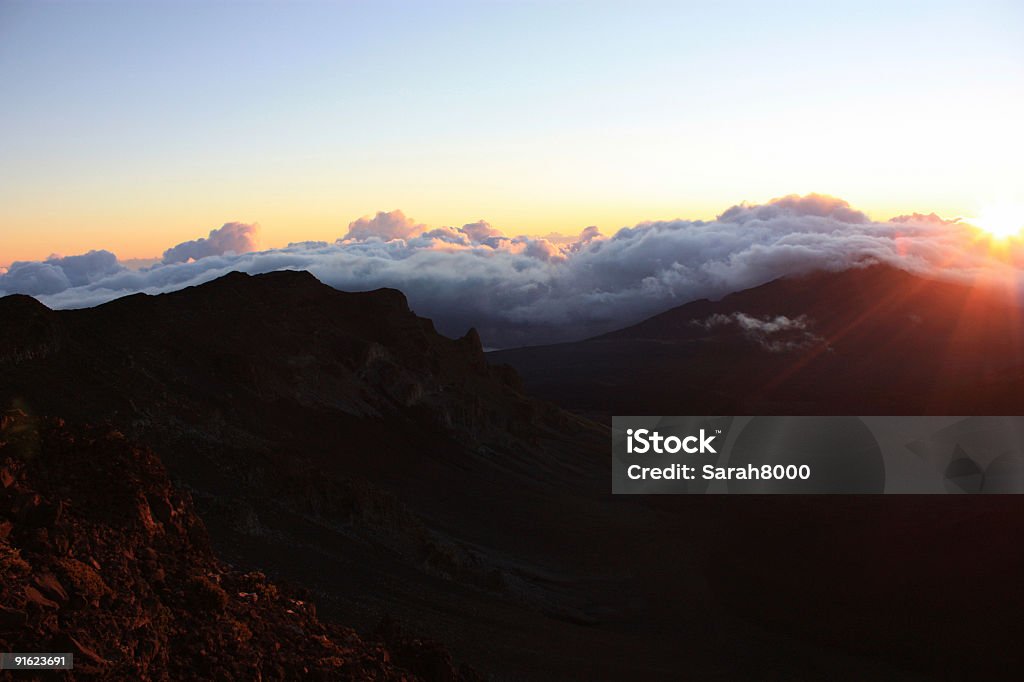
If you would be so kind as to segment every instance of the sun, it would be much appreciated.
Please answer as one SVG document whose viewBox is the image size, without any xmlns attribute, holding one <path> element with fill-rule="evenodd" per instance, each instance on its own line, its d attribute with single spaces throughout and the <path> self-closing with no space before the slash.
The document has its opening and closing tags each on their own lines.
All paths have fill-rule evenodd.
<svg viewBox="0 0 1024 682">
<path fill-rule="evenodd" d="M 994 237 L 1001 239 L 1005 239 L 1019 235 L 1024 229 L 1024 206 L 1003 204 L 984 207 L 976 218 L 967 219 L 968 222 Z"/>
</svg>

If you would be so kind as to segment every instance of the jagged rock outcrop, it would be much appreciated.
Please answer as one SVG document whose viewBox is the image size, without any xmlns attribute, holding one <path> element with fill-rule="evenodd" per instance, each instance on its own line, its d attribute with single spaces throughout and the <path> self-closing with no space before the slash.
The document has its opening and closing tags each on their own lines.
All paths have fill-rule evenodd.
<svg viewBox="0 0 1024 682">
<path fill-rule="evenodd" d="M 261 573 L 240 571 L 216 558 L 189 497 L 171 484 L 161 463 L 151 451 L 133 444 L 111 427 L 71 427 L 56 419 L 31 418 L 18 411 L 8 411 L 0 424 L 0 651 L 74 652 L 75 666 L 66 679 L 155 680 L 214 679 L 220 680 L 287 679 L 414 680 L 419 670 L 434 680 L 475 680 L 471 671 L 460 671 L 440 644 L 398 636 L 393 625 L 375 639 L 364 639 L 351 630 L 321 621 L 306 595 L 277 586 Z M 402 649 L 397 656 L 381 641 L 386 635 Z"/>
</svg>

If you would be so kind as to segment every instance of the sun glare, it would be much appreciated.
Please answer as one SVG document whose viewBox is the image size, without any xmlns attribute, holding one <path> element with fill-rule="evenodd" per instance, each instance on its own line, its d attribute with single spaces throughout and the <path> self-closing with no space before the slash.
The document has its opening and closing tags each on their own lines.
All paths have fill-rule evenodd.
<svg viewBox="0 0 1024 682">
<path fill-rule="evenodd" d="M 980 214 L 975 218 L 968 219 L 968 222 L 996 238 L 1005 239 L 1019 235 L 1024 229 L 1024 207 L 1012 205 L 994 205 L 983 208 Z"/>
</svg>

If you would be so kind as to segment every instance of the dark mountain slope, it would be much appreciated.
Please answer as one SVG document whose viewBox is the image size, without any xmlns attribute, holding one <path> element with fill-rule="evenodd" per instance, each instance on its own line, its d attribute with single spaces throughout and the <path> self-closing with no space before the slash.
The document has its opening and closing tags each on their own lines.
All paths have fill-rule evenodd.
<svg viewBox="0 0 1024 682">
<path fill-rule="evenodd" d="M 928 280 L 883 265 L 779 280 L 714 301 L 700 300 L 673 309 L 628 328 L 578 343 L 495 352 L 490 359 L 515 366 L 531 392 L 582 412 L 604 418 L 616 414 L 1017 414 L 1023 403 L 1014 388 L 1024 387 L 1024 307 L 1006 291 Z"/>
<path fill-rule="evenodd" d="M 593 635 L 590 625 L 620 629 L 619 621 L 637 621 L 636 594 L 649 589 L 631 567 L 635 551 L 648 551 L 630 532 L 637 524 L 606 503 L 605 430 L 521 394 L 514 371 L 488 366 L 475 333 L 456 341 L 437 335 L 429 321 L 414 316 L 399 291 L 343 293 L 323 285 L 307 273 L 281 272 L 255 277 L 235 274 L 196 288 L 161 296 L 131 296 L 91 310 L 50 311 L 24 296 L 0 299 L 0 329 L 13 330 L 0 350 L 0 400 L 34 414 L 59 414 L 74 422 L 109 421 L 129 437 L 149 445 L 193 495 L 220 554 L 240 565 L 261 568 L 312 588 L 324 613 L 368 631 L 386 613 L 449 644 L 460 659 L 515 674 L 622 675 L 635 666 L 624 661 L 622 634 Z"/>
<path fill-rule="evenodd" d="M 892 268 L 879 266 L 779 280 L 714 301 L 694 301 L 626 329 L 577 343 L 493 352 L 488 358 L 515 366 L 529 392 L 604 421 L 613 415 L 904 414 L 1022 414 L 1024 404 L 1024 313 L 1013 293 L 920 278 Z M 897 661 L 904 669 L 943 679 L 1000 679 L 1024 666 L 1016 640 L 1024 588 L 1016 576 L 1024 570 L 1024 500 L 1012 496 L 956 497 L 925 496 L 762 498 L 657 496 L 644 502 L 671 517 L 692 520 L 681 531 L 705 563 L 703 574 L 717 612 L 768 632 L 788 633 L 817 643 Z M 793 671 L 764 662 L 763 677 L 788 679 Z M 841 664 L 832 663 L 810 678 L 834 678 Z M 666 556 L 683 544 L 662 540 Z"/>
<path fill-rule="evenodd" d="M 460 675 L 444 652 L 431 645 L 399 643 L 395 651 L 361 638 L 350 630 L 319 622 L 313 604 L 271 583 L 259 572 L 241 572 L 216 559 L 188 495 L 174 488 L 154 455 L 108 427 L 71 427 L 56 419 L 32 419 L 19 412 L 7 412 L 0 423 L 0 649 L 5 651 L 72 652 L 76 660 L 68 679 L 323 679 L 409 680 L 414 676 L 396 663 L 432 660 L 436 670 L 445 669 L 452 680 Z"/>
<path fill-rule="evenodd" d="M 475 335 L 457 341 L 440 337 L 391 290 L 349 295 L 326 287 L 302 272 L 253 276 L 235 275 L 171 295 L 129 297 L 95 309 L 53 312 L 25 297 L 0 298 L 0 399 L 33 414 L 64 415 L 70 423 L 108 421 L 131 439 L 149 446 L 193 497 L 218 555 L 247 571 L 258 569 L 309 588 L 321 619 L 371 631 L 386 613 L 450 647 L 455 658 L 508 679 L 679 679 L 681 671 L 699 679 L 921 679 L 943 671 L 978 677 L 1018 658 L 1012 624 L 1023 603 L 1011 587 L 1022 566 L 1019 504 L 1012 499 L 940 503 L 885 499 L 629 498 L 610 496 L 607 430 L 524 395 L 512 370 L 487 365 Z M 750 337 L 739 335 L 732 343 L 750 355 Z"/>
<path fill-rule="evenodd" d="M 436 496 L 431 487 L 471 473 L 491 479 L 498 495 L 510 476 L 536 477 L 538 469 L 568 475 L 581 467 L 555 445 L 577 432 L 594 443 L 601 431 L 552 407 L 527 399 L 519 391 L 514 373 L 487 366 L 475 333 L 455 342 L 435 333 L 430 322 L 412 314 L 400 292 L 386 290 L 350 295 L 324 286 L 307 273 L 282 272 L 256 277 L 234 274 L 198 288 L 158 297 L 131 296 L 94 309 L 56 312 L 32 310 L 48 322 L 12 345 L 3 373 L 2 397 L 41 413 L 63 414 L 71 418 L 108 418 L 129 433 L 163 446 L 161 453 L 174 470 L 176 460 L 190 457 L 189 480 L 200 487 L 237 489 L 237 476 L 262 492 L 288 497 L 288 489 L 325 484 L 322 475 L 305 476 L 310 465 L 377 480 L 389 479 L 402 497 Z M 25 308 L 25 300 L 2 300 L 10 307 Z M 7 314 L 0 306 L 0 318 L 17 319 L 18 310 Z M 482 496 L 481 504 L 498 504 Z"/>
</svg>

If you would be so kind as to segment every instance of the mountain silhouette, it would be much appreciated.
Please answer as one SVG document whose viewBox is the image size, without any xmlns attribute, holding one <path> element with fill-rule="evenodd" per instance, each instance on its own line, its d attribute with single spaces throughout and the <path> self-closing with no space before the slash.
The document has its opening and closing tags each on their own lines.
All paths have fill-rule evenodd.
<svg viewBox="0 0 1024 682">
<path fill-rule="evenodd" d="M 580 342 L 493 352 L 490 359 L 515 366 L 531 393 L 604 420 L 613 414 L 1019 414 L 1024 383 L 1024 308 L 1014 295 L 1000 289 L 930 280 L 887 266 L 875 266 L 780 279 L 712 301 L 700 300 L 677 307 L 630 327 Z"/>
<path fill-rule="evenodd" d="M 935 284 L 883 268 L 776 282 L 714 302 L 695 302 L 627 330 L 577 344 L 485 355 L 474 331 L 457 340 L 443 337 L 394 290 L 340 293 L 303 272 L 231 274 L 207 284 L 160 296 L 134 295 L 91 309 L 54 311 L 23 295 L 0 298 L 0 402 L 66 445 L 36 452 L 32 439 L 0 448 L 25 475 L 16 494 L 41 496 L 32 517 L 52 526 L 53 509 L 69 500 L 78 519 L 110 537 L 112 546 L 174 554 L 175 588 L 219 609 L 223 595 L 192 575 L 220 576 L 225 601 L 223 613 L 264 633 L 253 645 L 286 640 L 277 601 L 246 622 L 239 601 L 279 583 L 301 587 L 299 600 L 317 607 L 298 629 L 371 662 L 375 645 L 387 648 L 395 667 L 433 680 L 471 674 L 452 660 L 506 679 L 820 678 L 863 679 L 947 675 L 983 677 L 1019 660 L 1014 625 L 1024 604 L 1019 587 L 1024 516 L 1015 495 L 983 498 L 611 496 L 610 431 L 578 413 L 709 413 L 714 408 L 746 406 L 752 414 L 834 412 L 899 404 L 880 388 L 887 374 L 858 359 L 859 352 L 888 359 L 889 375 L 922 406 L 935 396 L 916 383 L 944 371 L 968 390 L 976 380 L 1012 386 L 1014 310 L 958 285 Z M 127 526 L 109 521 L 106 490 L 146 503 L 157 520 L 170 506 L 204 533 L 165 549 L 146 538 L 144 520 Z M 32 562 L 23 584 L 53 572 L 64 550 L 17 525 L 5 542 Z M 126 602 L 146 597 L 147 575 L 92 553 L 100 578 Z M 103 661 L 115 660 L 114 638 L 137 635 L 57 618 L 57 623 Z M 20 613 L 62 614 L 44 602 L 28 608 L 20 581 L 5 596 L 3 616 L 24 632 Z M 958 336 L 956 319 L 981 324 L 985 345 Z M 226 615 L 198 634 L 212 648 L 230 625 Z M 794 358 L 811 358 L 774 387 L 759 383 L 794 365 Z M 114 432 L 126 444 L 97 449 L 87 444 Z M 254 591 L 236 582 L 253 571 L 267 575 Z M 25 523 L 14 506 L 0 509 L 0 522 Z M 46 475 L 68 457 L 67 473 L 50 487 Z M 246 679 L 242 670 L 226 657 L 223 678 Z M 974 393 L 947 391 L 964 408 Z M 362 634 L 346 641 L 339 633 L 348 626 Z M 933 338 L 925 350 L 899 346 Z M 170 670 L 155 657 L 153 678 Z M 142 471 L 124 448 L 150 463 Z"/>
</svg>

